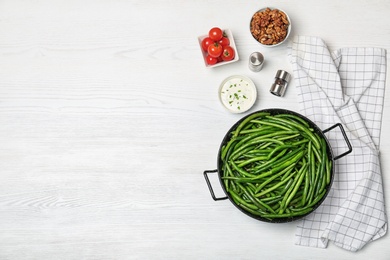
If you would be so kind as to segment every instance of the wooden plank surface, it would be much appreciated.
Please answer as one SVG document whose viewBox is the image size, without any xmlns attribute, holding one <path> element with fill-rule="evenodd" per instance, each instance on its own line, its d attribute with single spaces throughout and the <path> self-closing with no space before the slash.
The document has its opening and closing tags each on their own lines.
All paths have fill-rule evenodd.
<svg viewBox="0 0 390 260">
<path fill-rule="evenodd" d="M 244 115 L 229 114 L 218 102 L 217 91 L 219 83 L 228 76 L 238 74 L 248 75 L 257 85 L 259 97 L 252 111 L 275 106 L 299 111 L 293 79 L 284 99 L 270 95 L 268 91 L 277 68 L 292 72 L 287 45 L 265 50 L 252 39 L 248 29 L 250 16 L 262 6 L 276 6 L 288 12 L 293 24 L 293 35 L 310 35 L 322 37 L 332 49 L 347 47 L 380 47 L 390 49 L 389 2 L 384 0 L 370 1 L 270 1 L 254 2 L 232 1 L 174 1 L 44 0 L 34 1 L 2 0 L 0 6 L 0 259 L 285 259 L 387 259 L 390 252 L 388 235 L 355 254 L 347 252 L 330 244 L 326 250 L 294 246 L 295 223 L 272 225 L 251 219 L 234 208 L 228 201 L 214 202 L 211 198 L 202 174 L 205 169 L 216 169 L 216 157 L 220 143 L 229 127 Z M 232 29 L 240 57 L 237 63 L 213 69 L 205 69 L 196 37 L 206 33 L 213 26 Z M 390 95 L 386 95 L 381 146 L 385 190 L 389 191 L 390 125 Z M 247 58 L 252 51 L 262 51 L 267 62 L 260 73 L 252 73 L 247 66 Z M 212 178 L 219 196 L 218 183 Z M 390 192 L 386 192 L 386 201 L 390 199 Z"/>
</svg>

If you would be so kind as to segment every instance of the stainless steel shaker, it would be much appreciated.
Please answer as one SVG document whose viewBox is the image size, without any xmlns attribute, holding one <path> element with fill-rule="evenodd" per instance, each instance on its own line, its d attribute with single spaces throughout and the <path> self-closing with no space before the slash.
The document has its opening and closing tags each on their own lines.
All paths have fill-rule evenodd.
<svg viewBox="0 0 390 260">
<path fill-rule="evenodd" d="M 250 55 L 249 59 L 249 63 L 248 65 L 251 71 L 252 70 L 254 72 L 258 72 L 262 69 L 264 62 L 264 56 L 259 52 L 254 52 Z"/>
</svg>

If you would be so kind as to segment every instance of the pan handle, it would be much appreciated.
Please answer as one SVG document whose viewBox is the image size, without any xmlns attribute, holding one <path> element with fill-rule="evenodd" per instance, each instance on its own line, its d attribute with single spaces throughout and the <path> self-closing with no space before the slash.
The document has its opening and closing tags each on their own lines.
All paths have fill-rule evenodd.
<svg viewBox="0 0 390 260">
<path fill-rule="evenodd" d="M 212 197 L 215 201 L 222 200 L 224 200 L 228 198 L 227 196 L 225 197 L 221 197 L 217 198 L 214 193 L 211 183 L 208 177 L 208 173 L 214 173 L 219 171 L 216 169 L 214 170 L 208 170 L 204 171 L 204 176 L 208 187 Z"/>
<path fill-rule="evenodd" d="M 348 151 L 345 152 L 339 155 L 334 157 L 334 160 L 336 160 L 343 157 L 348 154 L 352 152 L 352 146 L 348 139 L 348 138 L 344 129 L 340 122 L 336 124 L 324 130 L 323 129 L 323 133 L 325 133 L 337 127 L 339 127 L 346 143 L 348 147 Z"/>
</svg>

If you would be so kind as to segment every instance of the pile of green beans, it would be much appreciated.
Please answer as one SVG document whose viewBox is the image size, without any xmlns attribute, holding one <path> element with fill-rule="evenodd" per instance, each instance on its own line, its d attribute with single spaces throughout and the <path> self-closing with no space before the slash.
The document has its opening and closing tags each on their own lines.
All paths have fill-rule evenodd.
<svg viewBox="0 0 390 260">
<path fill-rule="evenodd" d="M 294 114 L 283 113 L 279 114 L 271 114 L 267 112 L 258 112 L 248 116 L 230 133 L 228 139 L 222 147 L 220 152 L 222 173 L 221 177 L 226 190 L 235 204 L 245 211 L 270 221 L 288 219 L 306 215 L 312 211 L 316 205 L 324 196 L 331 180 L 332 162 L 327 153 L 327 144 L 324 138 L 316 133 L 306 120 Z"/>
</svg>

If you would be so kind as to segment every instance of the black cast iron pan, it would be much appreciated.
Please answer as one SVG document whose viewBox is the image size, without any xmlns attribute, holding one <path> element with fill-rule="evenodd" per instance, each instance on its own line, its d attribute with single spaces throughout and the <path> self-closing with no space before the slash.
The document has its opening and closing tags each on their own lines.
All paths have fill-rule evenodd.
<svg viewBox="0 0 390 260">
<path fill-rule="evenodd" d="M 218 152 L 217 169 L 213 170 L 208 170 L 204 171 L 204 176 L 210 192 L 212 197 L 216 201 L 229 199 L 234 206 L 245 214 L 251 217 L 261 221 L 275 223 L 283 223 L 297 220 L 302 218 L 308 215 L 314 211 L 320 206 L 327 196 L 333 182 L 335 172 L 334 171 L 334 161 L 339 159 L 352 152 L 352 147 L 341 124 L 337 123 L 327 129 L 322 130 L 313 122 L 306 117 L 296 112 L 284 109 L 272 108 L 274 109 L 266 109 L 254 112 L 244 117 L 234 124 L 228 131 L 223 139 Z M 234 201 L 231 196 L 227 191 L 223 182 L 222 177 L 222 164 L 221 155 L 222 149 L 226 144 L 230 140 L 232 131 L 234 131 L 241 122 L 252 115 L 260 112 L 267 112 L 271 115 L 285 114 L 289 114 L 297 116 L 307 122 L 314 131 L 316 133 L 326 141 L 326 150 L 328 157 L 332 162 L 331 179 L 329 183 L 326 187 L 326 194 L 313 206 L 311 211 L 304 215 L 283 218 L 279 218 L 271 219 L 262 217 L 251 213 L 238 206 Z M 347 151 L 337 156 L 334 156 L 332 149 L 327 138 L 324 134 L 325 133 L 337 127 L 339 127 L 346 143 L 348 147 Z M 222 197 L 216 197 L 214 192 L 210 181 L 208 175 L 210 173 L 217 173 L 222 188 L 226 196 Z"/>
</svg>

